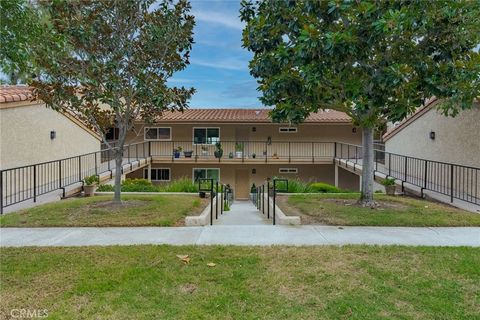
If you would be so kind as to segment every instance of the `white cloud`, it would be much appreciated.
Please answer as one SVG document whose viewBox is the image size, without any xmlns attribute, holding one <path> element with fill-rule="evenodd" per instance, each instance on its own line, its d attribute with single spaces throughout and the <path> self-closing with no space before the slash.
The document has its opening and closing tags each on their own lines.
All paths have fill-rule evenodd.
<svg viewBox="0 0 480 320">
<path fill-rule="evenodd" d="M 243 30 L 244 26 L 244 23 L 240 21 L 240 18 L 236 16 L 224 14 L 216 12 L 202 11 L 194 11 L 193 13 L 197 21 L 202 21 L 207 23 L 218 24 L 222 25 L 226 27 L 239 30 Z"/>
</svg>

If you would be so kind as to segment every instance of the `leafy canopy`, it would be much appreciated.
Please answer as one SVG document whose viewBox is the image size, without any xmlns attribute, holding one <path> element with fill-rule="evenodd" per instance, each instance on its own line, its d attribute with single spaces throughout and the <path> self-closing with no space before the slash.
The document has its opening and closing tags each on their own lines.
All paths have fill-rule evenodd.
<svg viewBox="0 0 480 320">
<path fill-rule="evenodd" d="M 355 123 L 365 127 L 376 127 L 384 120 L 397 121 L 404 118 L 427 99 L 433 96 L 447 99 L 441 107 L 445 114 L 454 115 L 461 109 L 470 108 L 474 98 L 480 95 L 480 55 L 473 50 L 480 42 L 480 1 L 422 1 L 319 1 L 267 0 L 262 2 L 242 1 L 241 18 L 248 23 L 243 33 L 244 46 L 255 53 L 250 65 L 251 74 L 259 80 L 259 88 L 263 93 L 262 102 L 267 105 L 274 105 L 273 120 L 300 122 L 311 112 L 326 108 L 330 108 L 346 112 L 353 118 Z"/>
<path fill-rule="evenodd" d="M 134 119 L 141 118 L 149 122 L 165 110 L 182 110 L 188 106 L 187 101 L 194 92 L 193 88 L 180 88 L 167 86 L 167 81 L 175 72 L 183 69 L 189 64 L 189 54 L 193 41 L 192 35 L 194 24 L 193 16 L 189 15 L 190 5 L 188 1 L 181 0 L 174 2 L 168 0 L 157 2 L 153 0 L 119 1 L 112 0 L 108 1 L 83 0 L 73 1 L 39 2 L 39 6 L 48 14 L 48 18 L 42 25 L 52 36 L 34 48 L 35 54 L 35 62 L 43 69 L 40 78 L 33 82 L 36 95 L 54 109 L 73 113 L 104 134 L 107 128 L 114 125 L 120 128 L 120 143 L 122 147 L 126 132 L 132 127 Z"/>
</svg>

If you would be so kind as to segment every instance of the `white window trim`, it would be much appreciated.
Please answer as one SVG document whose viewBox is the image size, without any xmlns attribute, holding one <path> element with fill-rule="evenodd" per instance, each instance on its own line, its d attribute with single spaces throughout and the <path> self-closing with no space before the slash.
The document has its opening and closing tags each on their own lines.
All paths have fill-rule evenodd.
<svg viewBox="0 0 480 320">
<path fill-rule="evenodd" d="M 172 141 L 172 127 L 160 126 L 152 126 L 148 127 L 144 127 L 144 141 Z M 147 139 L 146 136 L 146 131 L 149 129 L 157 129 L 159 128 L 168 128 L 170 131 L 170 135 L 169 139 Z"/>
<path fill-rule="evenodd" d="M 171 175 L 171 168 L 159 167 L 153 167 L 149 169 L 151 170 L 164 169 L 169 171 L 169 179 L 167 180 L 158 180 L 151 179 L 151 181 L 166 182 L 172 181 L 171 180 L 172 176 Z M 148 174 L 148 168 L 144 168 L 144 175 L 145 177 L 145 172 L 146 170 Z M 150 172 L 150 176 L 151 178 L 151 174 Z M 158 178 L 158 173 L 157 176 Z"/>
<path fill-rule="evenodd" d="M 279 173 L 284 174 L 297 174 L 298 172 L 298 168 L 290 167 L 292 168 L 279 168 Z"/>
<path fill-rule="evenodd" d="M 279 133 L 296 133 L 298 132 L 298 128 L 296 127 L 279 127 Z"/>
<path fill-rule="evenodd" d="M 193 127 L 192 130 L 192 144 L 195 145 L 202 145 L 211 146 L 216 144 L 203 143 L 205 144 L 197 144 L 195 143 L 195 139 L 194 135 L 195 129 L 218 129 L 219 134 L 218 138 L 220 142 L 221 136 L 221 128 L 219 127 Z"/>
<path fill-rule="evenodd" d="M 195 173 L 194 175 L 195 170 L 216 170 L 214 169 L 218 170 L 218 179 L 220 182 L 221 178 L 221 172 L 220 168 L 211 168 L 200 167 L 196 168 L 192 168 L 192 179 L 193 183 L 197 183 L 195 181 Z"/>
</svg>

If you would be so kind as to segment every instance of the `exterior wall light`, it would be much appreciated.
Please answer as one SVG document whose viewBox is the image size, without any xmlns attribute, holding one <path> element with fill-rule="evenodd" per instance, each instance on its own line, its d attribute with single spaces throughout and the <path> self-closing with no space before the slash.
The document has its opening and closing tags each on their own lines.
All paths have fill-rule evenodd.
<svg viewBox="0 0 480 320">
<path fill-rule="evenodd" d="M 51 131 L 50 132 L 50 139 L 53 140 L 56 138 L 56 132 L 57 131 L 53 130 Z"/>
<path fill-rule="evenodd" d="M 254 167 L 252 170 L 252 174 L 256 174 L 256 169 Z"/>
<path fill-rule="evenodd" d="M 433 131 L 432 130 L 429 134 L 429 136 L 431 140 L 435 140 L 435 132 Z"/>
<path fill-rule="evenodd" d="M 352 128 L 352 133 L 356 133 L 357 132 L 357 128 L 355 127 Z"/>
<path fill-rule="evenodd" d="M 252 132 L 256 132 L 256 127 L 252 127 Z"/>
</svg>

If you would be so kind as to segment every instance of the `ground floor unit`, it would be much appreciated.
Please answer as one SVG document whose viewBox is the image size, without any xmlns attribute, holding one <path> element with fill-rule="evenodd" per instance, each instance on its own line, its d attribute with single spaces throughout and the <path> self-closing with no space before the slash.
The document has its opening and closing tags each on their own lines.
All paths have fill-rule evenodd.
<svg viewBox="0 0 480 320">
<path fill-rule="evenodd" d="M 257 186 L 263 184 L 267 178 L 279 177 L 289 179 L 299 179 L 306 182 L 323 182 L 338 186 L 339 188 L 355 191 L 359 191 L 360 179 L 357 175 L 341 168 L 335 169 L 335 164 L 241 164 L 199 164 L 153 163 L 148 167 L 138 170 L 127 175 L 127 178 L 142 178 L 149 179 L 156 183 L 163 183 L 183 178 L 187 178 L 195 181 L 199 178 L 211 178 L 225 184 L 229 184 L 233 188 L 236 199 L 248 199 L 251 187 L 254 183 Z"/>
</svg>

